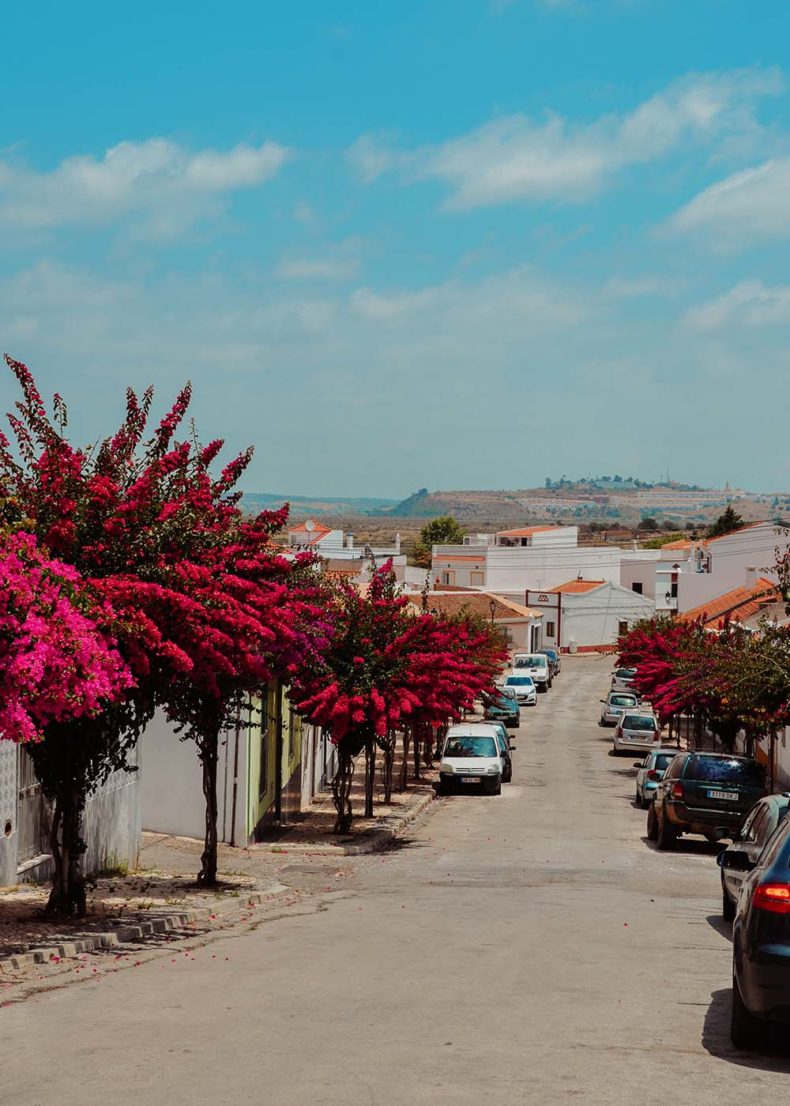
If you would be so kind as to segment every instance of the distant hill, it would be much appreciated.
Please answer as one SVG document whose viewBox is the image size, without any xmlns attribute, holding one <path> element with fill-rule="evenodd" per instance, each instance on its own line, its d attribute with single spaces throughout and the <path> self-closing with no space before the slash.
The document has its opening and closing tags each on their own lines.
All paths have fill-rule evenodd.
<svg viewBox="0 0 790 1106">
<path fill-rule="evenodd" d="M 388 512 L 397 505 L 397 500 L 380 498 L 350 497 L 325 498 L 301 496 L 292 496 L 276 493 L 244 492 L 242 506 L 251 512 L 278 508 L 285 502 L 291 503 L 291 516 L 312 515 L 316 516 L 331 515 L 376 515 Z"/>
</svg>

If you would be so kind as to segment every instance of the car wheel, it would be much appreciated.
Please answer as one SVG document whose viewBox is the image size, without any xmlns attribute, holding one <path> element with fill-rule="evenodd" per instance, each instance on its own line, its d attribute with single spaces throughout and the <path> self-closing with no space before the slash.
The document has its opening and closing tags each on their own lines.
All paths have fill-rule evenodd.
<svg viewBox="0 0 790 1106">
<path fill-rule="evenodd" d="M 724 920 L 732 922 L 734 919 L 736 910 L 735 905 L 729 895 L 722 881 L 722 913 Z"/>
<path fill-rule="evenodd" d="M 667 851 L 673 849 L 676 842 L 677 835 L 674 829 L 669 822 L 666 816 L 662 814 L 662 816 L 657 818 L 657 834 L 656 841 L 658 849 L 662 851 Z"/>
<path fill-rule="evenodd" d="M 491 790 L 491 794 L 496 795 L 501 795 L 502 783 L 502 779 L 500 776 Z"/>
<path fill-rule="evenodd" d="M 756 1049 L 760 1034 L 760 1022 L 746 1007 L 741 996 L 737 980 L 733 973 L 732 994 L 731 1038 L 734 1045 L 739 1049 L 752 1050 Z"/>
<path fill-rule="evenodd" d="M 657 840 L 658 832 L 658 828 L 656 814 L 654 804 L 651 804 L 648 810 L 647 819 L 647 834 L 648 840 L 655 842 Z"/>
<path fill-rule="evenodd" d="M 448 795 L 450 792 L 450 785 L 447 781 L 440 779 L 437 786 L 437 793 L 440 795 Z"/>
</svg>

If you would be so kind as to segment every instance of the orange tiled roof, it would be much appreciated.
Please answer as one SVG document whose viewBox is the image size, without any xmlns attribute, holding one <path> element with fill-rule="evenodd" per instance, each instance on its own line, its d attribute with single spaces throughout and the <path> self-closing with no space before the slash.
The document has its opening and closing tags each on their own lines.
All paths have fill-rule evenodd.
<svg viewBox="0 0 790 1106">
<path fill-rule="evenodd" d="M 680 621 L 691 622 L 701 619 L 706 628 L 721 629 L 727 620 L 742 622 L 758 613 L 780 597 L 776 583 L 766 578 L 760 578 L 750 587 L 739 587 L 682 613 L 678 617 Z"/>
<path fill-rule="evenodd" d="M 692 544 L 691 540 L 682 539 L 663 544 L 660 548 L 662 550 L 677 550 L 690 549 Z M 700 541 L 695 544 L 705 544 L 705 541 Z"/>
<path fill-rule="evenodd" d="M 428 609 L 434 608 L 448 615 L 456 615 L 465 609 L 488 620 L 492 618 L 491 601 L 495 603 L 493 616 L 495 620 L 513 620 L 519 618 L 540 617 L 539 613 L 521 605 L 489 592 L 469 591 L 443 591 L 429 593 L 427 601 Z M 411 593 L 406 596 L 410 603 L 419 609 L 422 605 L 422 593 Z"/>
<path fill-rule="evenodd" d="M 528 537 L 536 533 L 542 532 L 546 532 L 562 528 L 562 527 L 551 525 L 537 525 L 529 527 L 501 531 L 497 532 L 497 537 Z"/>
<path fill-rule="evenodd" d="M 589 580 L 575 579 L 546 590 L 550 593 L 575 594 L 584 593 L 596 589 L 607 582 L 603 580 Z"/>
<path fill-rule="evenodd" d="M 736 530 L 713 538 L 701 538 L 694 541 L 687 539 L 681 539 L 664 544 L 660 548 L 664 550 L 683 549 L 689 549 L 693 545 L 706 547 L 713 543 L 765 524 L 764 521 L 744 525 Z"/>
</svg>

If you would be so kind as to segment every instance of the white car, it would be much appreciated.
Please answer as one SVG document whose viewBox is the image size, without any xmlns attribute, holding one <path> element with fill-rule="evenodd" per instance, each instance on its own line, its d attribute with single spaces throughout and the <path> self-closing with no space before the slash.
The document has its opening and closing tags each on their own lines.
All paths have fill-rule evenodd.
<svg viewBox="0 0 790 1106">
<path fill-rule="evenodd" d="M 439 768 L 439 792 L 445 794 L 454 789 L 465 790 L 469 787 L 479 787 L 488 794 L 499 795 L 505 770 L 505 759 L 500 749 L 495 726 L 483 723 L 470 723 L 450 726 L 446 736 Z"/>
<path fill-rule="evenodd" d="M 626 711 L 633 712 L 639 708 L 639 699 L 633 692 L 610 691 L 606 698 L 601 700 L 602 707 L 600 719 L 600 725 L 616 725 L 620 718 Z"/>
<path fill-rule="evenodd" d="M 513 655 L 512 668 L 514 674 L 531 676 L 538 690 L 547 691 L 552 685 L 553 679 L 548 656 L 541 653 L 530 654 L 522 653 L 517 653 Z"/>
<path fill-rule="evenodd" d="M 613 737 L 614 752 L 638 750 L 648 752 L 661 747 L 661 729 L 655 716 L 648 712 L 638 713 L 634 712 L 622 715 L 616 726 Z"/>
<path fill-rule="evenodd" d="M 611 690 L 629 691 L 632 690 L 634 680 L 636 673 L 636 668 L 620 667 L 612 673 Z"/>
<path fill-rule="evenodd" d="M 532 677 L 528 675 L 518 674 L 510 674 L 505 677 L 502 687 L 514 690 L 519 705 L 536 705 L 537 701 L 537 688 Z"/>
</svg>

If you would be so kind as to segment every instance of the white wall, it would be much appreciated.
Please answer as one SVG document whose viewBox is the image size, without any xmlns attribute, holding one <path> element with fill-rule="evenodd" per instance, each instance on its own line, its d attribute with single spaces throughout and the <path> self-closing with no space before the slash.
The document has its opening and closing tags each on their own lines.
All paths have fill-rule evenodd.
<svg viewBox="0 0 790 1106">
<path fill-rule="evenodd" d="M 656 563 L 658 559 L 659 550 L 644 550 L 628 554 L 621 562 L 620 585 L 633 591 L 633 583 L 642 584 L 641 594 L 655 601 L 656 596 Z"/>
<path fill-rule="evenodd" d="M 448 570 L 455 573 L 454 585 L 462 587 L 476 586 L 498 594 L 518 594 L 522 603 L 527 590 L 548 589 L 576 578 L 580 575 L 587 579 L 598 579 L 619 583 L 623 550 L 618 547 L 506 547 L 438 546 L 433 549 L 432 569 L 437 583 L 443 583 L 443 572 Z M 473 583 L 472 572 L 483 572 L 482 583 Z"/>
<path fill-rule="evenodd" d="M 630 625 L 641 619 L 652 617 L 655 606 L 650 599 L 616 585 L 608 584 L 603 587 L 582 594 L 562 594 L 561 644 L 564 649 L 574 640 L 579 647 L 614 644 L 619 634 L 619 623 L 626 620 Z"/>
<path fill-rule="evenodd" d="M 757 568 L 759 575 L 776 578 L 772 568 L 774 564 L 776 546 L 788 548 L 788 538 L 779 534 L 773 523 L 765 523 L 723 537 L 710 542 L 706 548 L 709 571 L 705 572 L 684 571 L 678 577 L 678 609 L 681 613 L 746 584 L 748 568 Z"/>
<path fill-rule="evenodd" d="M 162 712 L 158 712 L 143 734 L 140 742 L 141 766 L 139 777 L 143 829 L 182 836 L 203 838 L 205 829 L 205 804 L 202 791 L 202 774 L 195 744 L 190 741 L 181 741 Z M 233 836 L 233 776 L 236 741 L 235 731 L 230 731 L 221 743 L 218 770 L 218 829 L 221 841 L 230 842 Z M 248 731 L 242 729 L 238 739 L 238 769 L 235 817 L 235 843 L 246 843 L 245 821 Z"/>
</svg>

